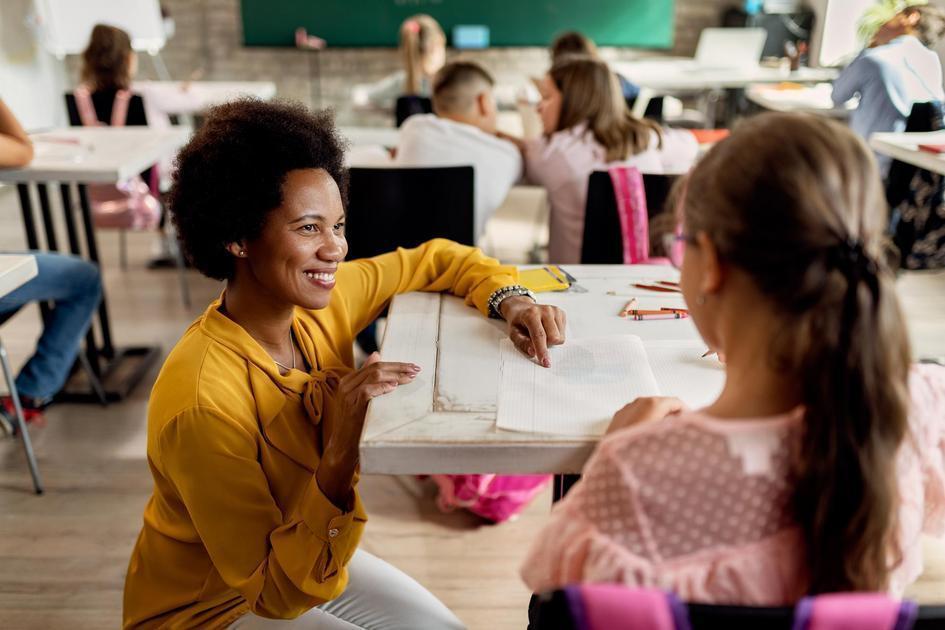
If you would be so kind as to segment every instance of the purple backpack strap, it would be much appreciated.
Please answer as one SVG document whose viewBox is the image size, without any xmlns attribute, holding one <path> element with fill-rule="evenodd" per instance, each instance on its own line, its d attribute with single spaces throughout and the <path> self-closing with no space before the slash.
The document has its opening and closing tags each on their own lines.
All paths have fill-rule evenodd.
<svg viewBox="0 0 945 630">
<path fill-rule="evenodd" d="M 613 166 L 607 169 L 613 186 L 622 235 L 624 264 L 638 264 L 646 262 L 649 256 L 648 214 L 642 176 L 639 170 L 634 167 L 622 166 Z"/>
<path fill-rule="evenodd" d="M 566 588 L 565 593 L 577 630 L 633 630 L 639 628 L 658 630 L 690 630 L 688 615 L 685 607 L 674 595 L 658 589 L 630 588 L 613 584 L 584 584 Z"/>
<path fill-rule="evenodd" d="M 881 593 L 835 593 L 803 598 L 796 606 L 792 630 L 910 630 L 914 625 L 918 612 L 918 607 L 914 602 L 906 600 L 899 601 Z"/>
</svg>

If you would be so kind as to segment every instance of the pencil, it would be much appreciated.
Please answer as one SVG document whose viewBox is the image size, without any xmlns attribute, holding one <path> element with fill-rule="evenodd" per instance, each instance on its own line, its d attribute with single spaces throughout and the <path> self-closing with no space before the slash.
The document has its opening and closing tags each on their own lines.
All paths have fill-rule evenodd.
<svg viewBox="0 0 945 630">
<path fill-rule="evenodd" d="M 688 315 L 683 313 L 676 313 L 658 312 L 656 313 L 634 314 L 630 314 L 628 318 L 635 321 L 658 320 L 668 320 L 688 318 Z"/>
<path fill-rule="evenodd" d="M 637 304 L 637 298 L 633 297 L 626 303 L 619 313 L 619 317 L 626 317 L 632 308 L 633 309 Z"/>
<path fill-rule="evenodd" d="M 636 288 L 660 292 L 667 292 L 682 293 L 678 288 L 672 288 L 667 286 L 663 286 L 642 284 L 634 284 L 630 285 Z"/>
<path fill-rule="evenodd" d="M 672 312 L 676 312 L 688 314 L 689 313 L 688 309 L 682 308 L 661 307 L 660 310 L 663 311 Z"/>
<path fill-rule="evenodd" d="M 701 358 L 705 358 L 709 356 L 717 354 L 716 353 L 716 351 L 709 349 L 706 352 L 701 355 Z"/>
</svg>

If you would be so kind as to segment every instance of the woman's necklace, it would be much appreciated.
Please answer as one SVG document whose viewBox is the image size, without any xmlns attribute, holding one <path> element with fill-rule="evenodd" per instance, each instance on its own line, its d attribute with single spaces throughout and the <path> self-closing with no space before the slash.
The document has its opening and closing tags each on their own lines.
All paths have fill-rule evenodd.
<svg viewBox="0 0 945 630">
<path fill-rule="evenodd" d="M 290 371 L 296 369 L 296 353 L 291 328 L 289 334 L 290 349 L 292 354 L 292 363 L 291 367 L 285 365 L 277 360 L 273 356 L 273 360 L 277 366 L 287 371 Z"/>
</svg>

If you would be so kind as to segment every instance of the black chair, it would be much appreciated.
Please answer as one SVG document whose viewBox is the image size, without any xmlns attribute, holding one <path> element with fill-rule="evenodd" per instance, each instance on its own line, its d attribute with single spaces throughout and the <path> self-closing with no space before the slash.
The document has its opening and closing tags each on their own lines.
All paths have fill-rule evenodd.
<svg viewBox="0 0 945 630">
<path fill-rule="evenodd" d="M 365 258 L 392 251 L 399 247 L 415 247 L 428 240 L 440 237 L 468 245 L 474 245 L 474 170 L 472 166 L 434 168 L 351 168 L 349 172 L 349 201 L 346 216 L 346 232 L 349 246 L 348 259 Z M 369 354 L 377 349 L 374 323 L 356 335 L 358 344 L 365 353 Z"/>
<path fill-rule="evenodd" d="M 586 205 L 581 258 L 581 264 L 623 264 L 623 250 L 622 233 L 615 195 L 609 173 L 602 171 L 595 171 L 590 175 Z M 644 174 L 643 178 L 648 214 L 650 219 L 662 213 L 671 188 L 678 175 L 664 175 Z"/>
<path fill-rule="evenodd" d="M 755 607 L 695 604 L 686 604 L 692 630 L 789 630 L 793 627 L 794 607 Z M 558 590 L 535 597 L 529 611 L 529 630 L 579 630 L 579 625 L 573 620 L 571 608 L 564 590 Z M 933 630 L 945 628 L 945 606 L 921 606 L 913 630 Z"/>
<path fill-rule="evenodd" d="M 664 123 L 663 114 L 664 96 L 653 96 L 647 103 L 643 116 L 644 118 L 651 119 L 659 123 Z M 628 109 L 632 111 L 638 97 L 634 97 L 625 99 Z"/>
<path fill-rule="evenodd" d="M 909 193 L 913 177 L 920 167 L 896 160 L 893 160 L 890 165 L 886 188 L 887 200 L 891 208 L 895 208 L 906 198 Z M 906 122 L 906 132 L 927 132 L 940 130 L 944 127 L 943 120 L 945 109 L 940 102 L 933 101 L 913 104 L 910 114 Z"/>
<path fill-rule="evenodd" d="M 397 98 L 395 106 L 395 126 L 400 127 L 406 119 L 415 114 L 427 114 L 433 111 L 431 98 L 414 95 L 405 95 Z"/>
</svg>

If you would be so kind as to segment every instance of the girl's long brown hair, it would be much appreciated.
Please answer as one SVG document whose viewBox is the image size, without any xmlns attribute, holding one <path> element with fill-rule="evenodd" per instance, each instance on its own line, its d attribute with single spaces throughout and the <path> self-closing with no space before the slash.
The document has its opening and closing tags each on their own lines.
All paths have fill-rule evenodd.
<svg viewBox="0 0 945 630">
<path fill-rule="evenodd" d="M 654 121 L 637 119 L 631 113 L 625 101 L 617 79 L 604 61 L 588 56 L 565 56 L 554 63 L 548 74 L 562 95 L 560 118 L 556 131 L 567 129 L 583 123 L 587 124 L 595 139 L 606 149 L 606 161 L 618 161 L 646 150 L 650 147 L 653 131 L 657 134 L 661 146 L 662 140 L 662 130 Z"/>
<path fill-rule="evenodd" d="M 418 14 L 409 18 L 402 23 L 400 30 L 400 49 L 406 74 L 405 93 L 409 95 L 418 95 L 421 90 L 421 81 L 423 74 L 423 61 L 433 47 L 439 43 L 445 43 L 445 36 L 439 23 L 429 15 L 423 14 Z"/>
<path fill-rule="evenodd" d="M 811 593 L 845 590 L 881 590 L 887 586 L 897 522 L 896 453 L 907 432 L 909 345 L 891 271 L 886 265 L 884 230 L 887 212 L 881 181 L 870 150 L 845 127 L 822 118 L 785 114 L 765 114 L 745 122 L 709 153 L 690 175 L 684 208 L 685 231 L 692 235 L 704 232 L 717 247 L 722 261 L 748 274 L 776 312 L 782 314 L 781 329 L 772 342 L 770 361 L 799 384 L 804 406 L 804 433 L 795 464 L 794 512 L 805 538 Z"/>
<path fill-rule="evenodd" d="M 93 28 L 89 43 L 82 55 L 81 80 L 91 91 L 129 89 L 131 80 L 130 69 L 132 50 L 130 36 L 123 29 L 98 23 Z"/>
</svg>

